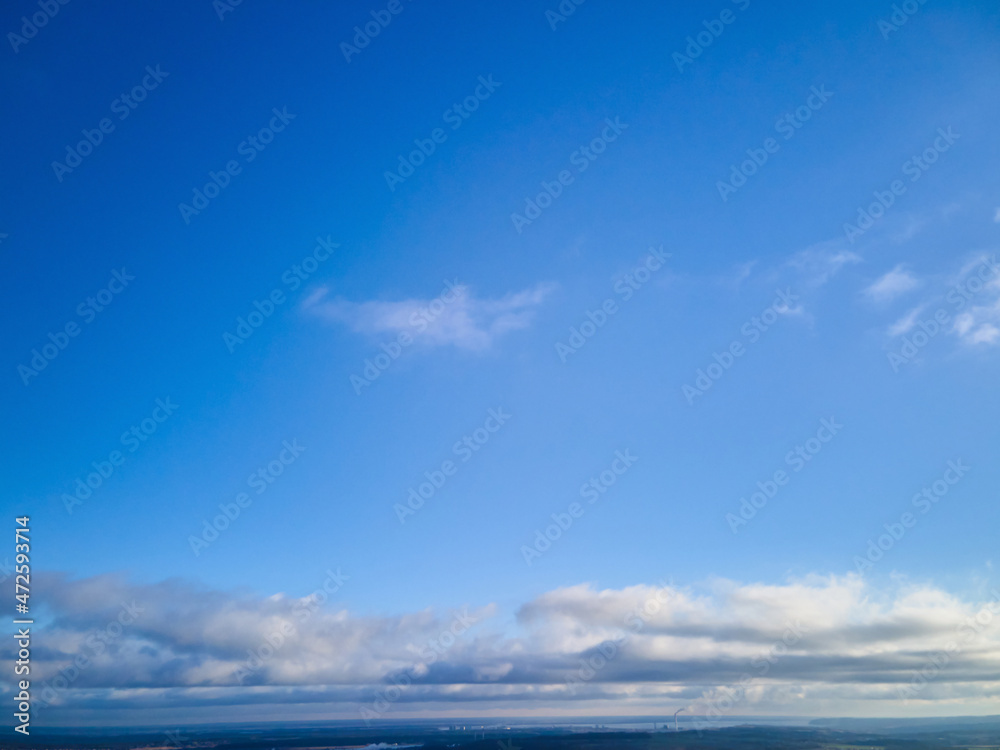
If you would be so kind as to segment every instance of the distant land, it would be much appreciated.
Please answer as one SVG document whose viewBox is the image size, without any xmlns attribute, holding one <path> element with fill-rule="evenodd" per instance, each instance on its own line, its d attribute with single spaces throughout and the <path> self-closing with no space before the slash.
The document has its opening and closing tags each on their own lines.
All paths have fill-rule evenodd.
<svg viewBox="0 0 1000 750">
<path fill-rule="evenodd" d="M 943 748 L 958 750 L 1000 750 L 1000 716 L 900 719 L 745 717 L 745 724 L 707 729 L 698 717 L 687 717 L 674 732 L 672 716 L 648 717 L 596 717 L 592 720 L 555 718 L 511 719 L 498 723 L 496 719 L 449 719 L 389 722 L 369 727 L 346 721 L 256 724 L 202 725 L 190 729 L 138 728 L 56 728 L 34 732 L 27 743 L 7 728 L 0 735 L 0 747 L 12 750 L 31 748 L 78 750 L 180 750 L 188 748 L 236 750 L 345 750 L 349 749 L 392 750 L 416 746 L 427 750 L 720 750 L 928 750 Z"/>
</svg>

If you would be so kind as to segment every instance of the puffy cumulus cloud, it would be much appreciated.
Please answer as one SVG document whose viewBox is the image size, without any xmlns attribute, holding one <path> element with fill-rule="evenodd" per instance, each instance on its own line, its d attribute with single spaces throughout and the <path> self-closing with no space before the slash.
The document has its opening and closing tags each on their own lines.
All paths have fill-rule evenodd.
<svg viewBox="0 0 1000 750">
<path fill-rule="evenodd" d="M 303 309 L 324 319 L 347 326 L 356 332 L 371 335 L 409 335 L 415 343 L 431 347 L 451 345 L 469 351 L 486 351 L 501 336 L 511 331 L 527 328 L 531 324 L 536 310 L 555 288 L 555 284 L 545 283 L 495 299 L 477 297 L 467 285 L 449 281 L 435 299 L 410 299 L 398 301 L 381 301 L 353 302 L 339 298 L 331 298 L 327 288 L 320 288 L 303 302 Z"/>
<path fill-rule="evenodd" d="M 864 290 L 865 294 L 873 301 L 877 303 L 885 303 L 920 287 L 921 281 L 901 263 L 891 270 L 882 276 Z"/>
<path fill-rule="evenodd" d="M 315 706 L 320 715 L 354 717 L 397 684 L 389 709 L 403 715 L 453 711 L 561 712 L 594 710 L 622 714 L 664 711 L 666 705 L 702 714 L 730 710 L 740 713 L 878 713 L 882 715 L 996 708 L 1000 697 L 1000 591 L 992 590 L 973 602 L 930 585 L 901 584 L 878 590 L 858 576 L 816 577 L 771 584 L 711 580 L 695 588 L 663 584 L 601 590 L 585 584 L 549 591 L 519 606 L 513 625 L 492 606 L 443 612 L 427 610 L 388 617 L 361 616 L 316 599 L 213 591 L 175 580 L 141 586 L 111 575 L 79 580 L 50 574 L 38 579 L 38 595 L 52 609 L 47 624 L 36 626 L 33 677 L 36 695 L 53 713 L 147 712 L 188 707 L 236 716 L 244 706 L 259 706 L 258 717 L 288 706 Z M 0 656 L 7 663 L 17 657 L 6 643 Z"/>
</svg>

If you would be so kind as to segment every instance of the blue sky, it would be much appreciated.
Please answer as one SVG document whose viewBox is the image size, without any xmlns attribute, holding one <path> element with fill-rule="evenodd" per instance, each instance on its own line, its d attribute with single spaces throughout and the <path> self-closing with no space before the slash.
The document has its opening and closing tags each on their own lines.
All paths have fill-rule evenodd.
<svg viewBox="0 0 1000 750">
<path fill-rule="evenodd" d="M 768 586 L 793 603 L 810 600 L 797 586 L 885 601 L 889 618 L 911 598 L 974 614 L 994 586 L 997 399 L 1000 293 L 997 271 L 997 9 L 988 2 L 927 2 L 892 30 L 893 4 L 693 3 L 681 10 L 641 1 L 626 8 L 590 0 L 559 21 L 556 3 L 420 3 L 281 6 L 248 1 L 222 15 L 207 1 L 101 10 L 69 2 L 30 38 L 0 52 L 8 131 L 0 149 L 9 179 L 0 213 L 4 293 L 6 510 L 32 517 L 38 608 L 58 639 L 103 617 L 63 589 L 128 586 L 169 599 L 164 586 L 256 602 L 307 597 L 338 567 L 350 578 L 326 607 L 372 623 L 485 608 L 497 638 L 532 638 L 541 655 L 556 642 L 527 633 L 536 603 L 658 585 L 711 598 L 723 613 Z M 791 691 L 793 674 L 743 713 L 997 713 L 998 684 L 954 683 L 959 699 L 922 694 L 923 704 L 886 699 L 875 709 L 840 695 Z M 91 670 L 61 696 L 67 720 L 128 722 L 129 711 L 74 714 L 73 701 L 101 700 L 129 683 L 148 691 L 227 686 L 224 677 L 141 667 L 121 658 L 117 671 Z M 655 701 L 687 706 L 721 677 L 664 667 Z M 323 704 L 323 712 L 355 717 L 364 689 L 400 666 L 398 653 L 343 679 L 361 692 Z M 66 507 L 75 484 L 118 450 L 123 461 L 90 497 Z M 780 470 L 788 481 L 742 525 L 726 518 Z M 946 475 L 951 460 L 970 467 L 925 514 L 914 496 Z M 454 471 L 412 515 L 396 508 L 448 460 Z M 872 567 L 857 561 L 908 510 L 915 520 Z M 262 685 L 340 685 L 335 677 L 298 677 L 274 667 L 257 673 Z M 735 342 L 740 353 L 701 396 L 685 391 Z M 581 512 L 542 555 L 524 553 L 575 502 Z M 37 375 L 23 368 L 69 323 L 76 332 Z M 532 696 L 495 710 L 573 711 L 573 701 Z M 347 61 L 343 46 L 372 17 L 392 21 Z M 569 355 L 570 336 L 610 299 L 614 312 Z M 894 189 L 890 207 L 862 233 L 845 227 Z M 354 380 L 394 341 L 399 353 L 369 385 Z M 87 136 L 100 141 L 69 173 L 55 166 Z M 274 310 L 239 344 L 226 338 L 258 308 Z M 240 512 L 215 539 L 203 536 L 223 504 Z M 422 144 L 426 155 L 401 182 L 385 177 Z M 21 2 L 2 22 L 15 35 L 38 6 Z M 824 419 L 843 426 L 821 434 L 807 463 L 788 456 L 820 432 Z M 606 473 L 615 482 L 592 504 L 580 486 Z M 181 208 L 228 168 L 197 215 Z M 41 666 L 51 678 L 73 654 L 69 641 Z M 414 713 L 483 713 L 427 699 Z M 606 713 L 653 710 L 606 693 Z M 167 635 L 135 629 L 130 637 L 168 652 Z M 517 220 L 544 191 L 557 194 L 528 224 Z M 681 59 L 699 33 L 712 42 L 689 62 Z M 121 437 L 150 417 L 141 443 Z M 638 458 L 615 474 L 616 451 Z"/>
</svg>

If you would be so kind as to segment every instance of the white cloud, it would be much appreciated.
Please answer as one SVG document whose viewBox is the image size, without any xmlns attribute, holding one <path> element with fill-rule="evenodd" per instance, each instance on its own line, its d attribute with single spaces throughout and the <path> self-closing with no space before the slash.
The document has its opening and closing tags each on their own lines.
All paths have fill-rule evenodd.
<svg viewBox="0 0 1000 750">
<path fill-rule="evenodd" d="M 964 344 L 972 346 L 981 345 L 991 345 L 1000 343 L 1000 267 L 997 263 L 996 256 L 980 255 L 965 264 L 952 284 L 950 296 L 961 301 L 963 308 L 962 312 L 956 316 L 952 330 Z"/>
<path fill-rule="evenodd" d="M 978 307 L 960 315 L 955 319 L 954 330 L 963 342 L 970 345 L 987 344 L 997 343 L 1000 331 L 991 320 L 1000 320 L 1000 308 L 995 304 L 992 308 Z"/>
<path fill-rule="evenodd" d="M 397 301 L 372 301 L 357 303 L 338 298 L 330 298 L 328 289 L 322 288 L 303 302 L 303 309 L 324 319 L 346 325 L 356 332 L 372 335 L 389 335 L 409 334 L 416 343 L 431 347 L 451 345 L 468 351 L 484 351 L 490 348 L 499 337 L 510 331 L 527 328 L 531 323 L 536 309 L 555 288 L 555 284 L 543 284 L 496 299 L 478 298 L 467 285 L 447 281 L 441 293 L 434 299 L 409 299 Z"/>
<path fill-rule="evenodd" d="M 969 340 L 970 343 L 975 344 L 985 343 L 990 344 L 996 343 L 1000 334 L 1000 330 L 994 324 L 986 323 L 979 326 L 973 333 Z"/>
<path fill-rule="evenodd" d="M 878 303 L 888 302 L 900 296 L 921 286 L 921 282 L 901 263 L 884 275 L 863 291 L 869 298 Z"/>
<path fill-rule="evenodd" d="M 1000 223 L 1000 208 L 997 208 L 996 212 L 994 216 L 994 222 L 999 223 Z"/>
<path fill-rule="evenodd" d="M 888 327 L 888 334 L 894 337 L 903 335 L 909 332 L 917 323 L 920 315 L 926 306 L 921 305 L 914 308 Z"/>
<path fill-rule="evenodd" d="M 951 319 L 945 330 L 959 339 L 961 343 L 969 346 L 1000 345 L 1000 268 L 995 255 L 977 254 L 967 259 L 952 277 L 938 280 L 938 287 L 932 296 L 905 314 L 887 327 L 888 335 L 894 337 L 905 335 L 915 327 L 923 315 L 930 317 L 944 315 Z M 875 301 L 886 301 L 922 284 L 901 266 L 897 266 L 864 292 Z"/>
<path fill-rule="evenodd" d="M 787 265 L 796 270 L 806 285 L 815 287 L 824 285 L 845 266 L 861 262 L 861 256 L 847 249 L 843 240 L 835 239 L 816 244 L 796 253 L 787 261 Z"/>
<path fill-rule="evenodd" d="M 91 660 L 74 678 L 73 689 L 57 694 L 55 704 L 101 716 L 103 712 L 185 706 L 210 707 L 216 714 L 253 704 L 277 714 L 289 704 L 324 704 L 323 711 L 356 716 L 358 704 L 370 704 L 375 692 L 403 674 L 411 687 L 399 692 L 393 715 L 445 706 L 467 714 L 487 702 L 516 716 L 532 711 L 599 711 L 624 714 L 684 707 L 703 713 L 714 696 L 749 675 L 753 680 L 735 714 L 899 714 L 995 707 L 1000 697 L 1000 591 L 994 590 L 971 601 L 931 586 L 898 582 L 879 589 L 856 575 L 819 577 L 769 584 L 715 580 L 698 587 L 636 585 L 620 589 L 599 589 L 585 584 L 549 591 L 519 607 L 516 635 L 506 631 L 496 606 L 439 613 L 430 609 L 388 617 L 365 617 L 324 606 L 302 615 L 311 598 L 255 597 L 205 590 L 175 581 L 136 586 L 109 575 L 77 581 L 42 575 L 37 586 L 55 615 L 37 633 L 46 646 L 33 661 L 37 697 L 47 702 L 54 696 L 43 689 L 81 653 Z M 142 614 L 97 655 L 92 633 L 105 631 L 122 602 L 134 602 Z M 909 703 L 899 699 L 899 692 L 951 642 L 960 646 Z M 241 685 L 236 671 L 279 631 L 288 634 Z M 580 681 L 582 663 L 603 653 L 599 668 Z M 473 624 L 445 639 L 464 618 Z M 14 652 L 5 646 L 3 660 L 12 661 Z"/>
</svg>

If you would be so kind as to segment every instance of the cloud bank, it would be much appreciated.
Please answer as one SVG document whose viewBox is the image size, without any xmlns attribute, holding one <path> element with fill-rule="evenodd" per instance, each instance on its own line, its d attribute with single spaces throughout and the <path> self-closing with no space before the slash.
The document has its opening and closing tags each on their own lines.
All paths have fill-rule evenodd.
<svg viewBox="0 0 1000 750">
<path fill-rule="evenodd" d="M 929 584 L 901 584 L 881 591 L 857 576 L 810 578 L 771 585 L 715 580 L 695 588 L 664 584 L 601 590 L 585 584 L 550 591 L 519 606 L 511 626 L 494 605 L 443 612 L 427 610 L 388 617 L 361 616 L 332 605 L 337 596 L 268 597 L 213 591 L 175 580 L 139 585 L 113 575 L 77 580 L 51 574 L 38 579 L 39 596 L 52 609 L 48 624 L 37 628 L 32 681 L 49 723 L 76 716 L 155 719 L 156 710 L 188 706 L 209 708 L 220 718 L 252 705 L 260 717 L 288 706 L 315 706 L 317 716 L 351 718 L 396 718 L 415 715 L 596 711 L 607 714 L 663 713 L 685 707 L 693 714 L 909 715 L 997 711 L 1000 700 L 1000 591 L 986 592 L 975 600 L 957 597 Z M 7 643 L 0 654 L 6 675 L 13 674 L 14 649 Z M 349 576 L 329 570 L 329 577 L 349 587 Z"/>
</svg>

